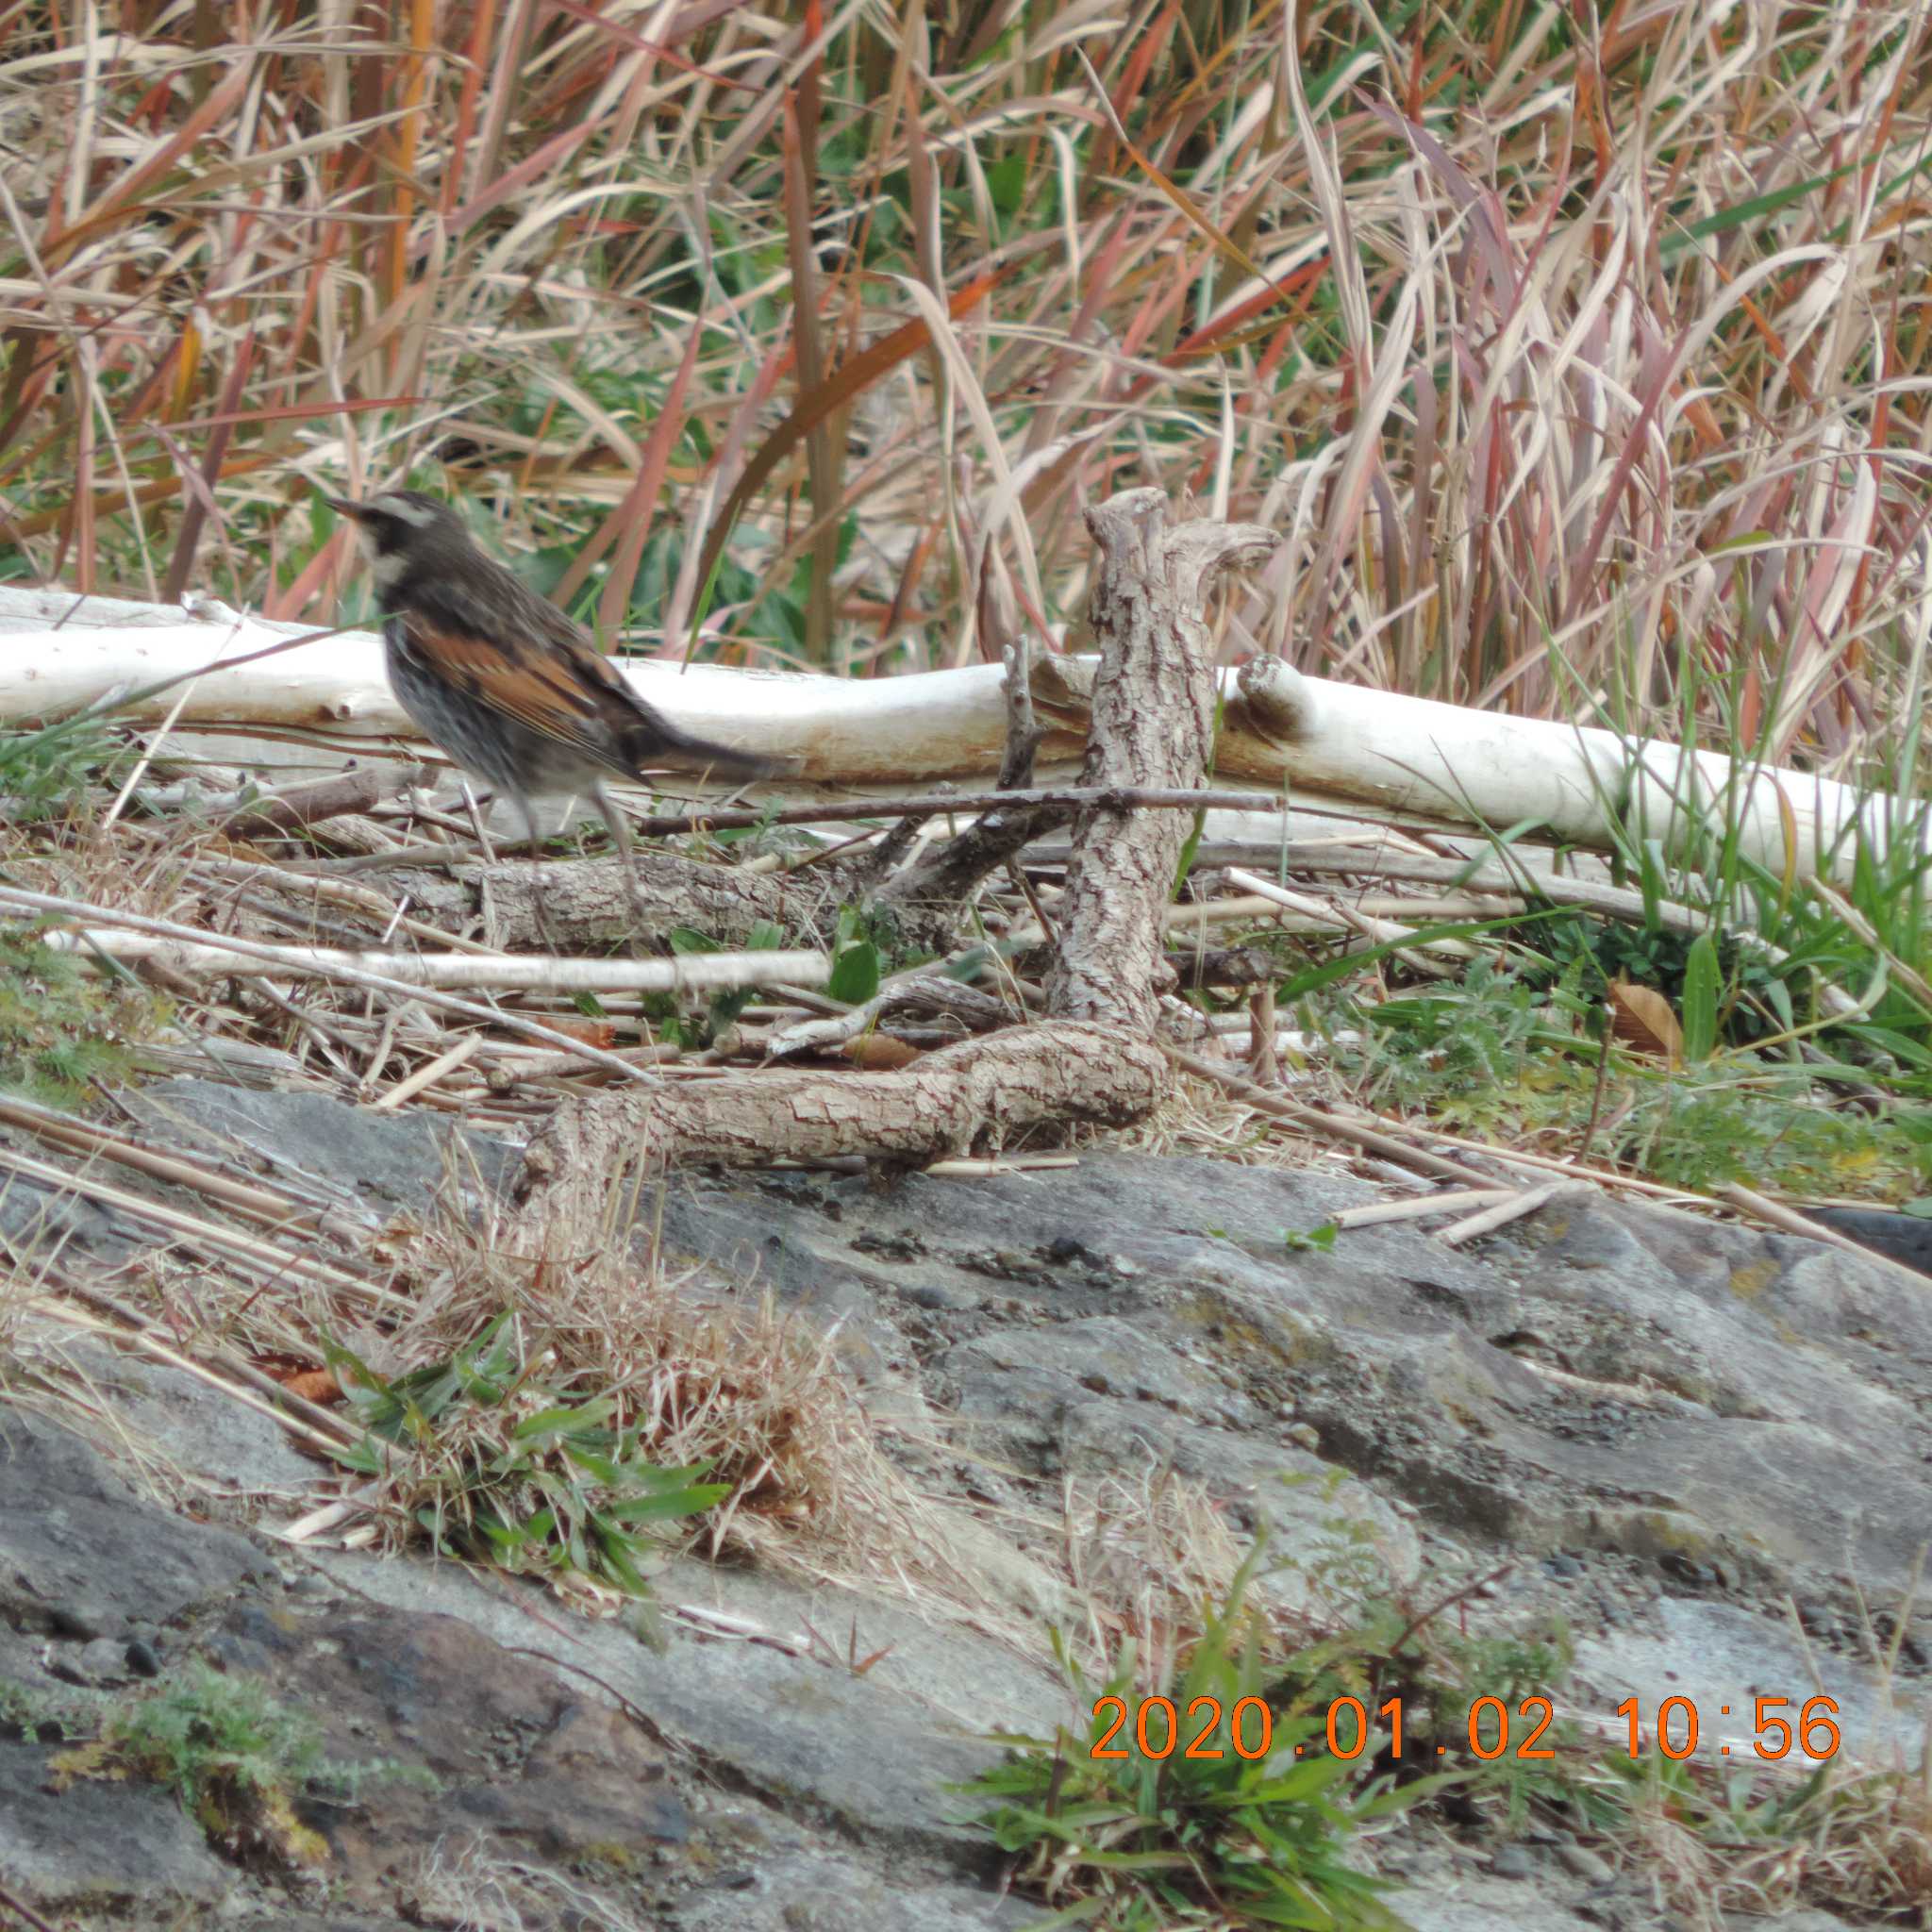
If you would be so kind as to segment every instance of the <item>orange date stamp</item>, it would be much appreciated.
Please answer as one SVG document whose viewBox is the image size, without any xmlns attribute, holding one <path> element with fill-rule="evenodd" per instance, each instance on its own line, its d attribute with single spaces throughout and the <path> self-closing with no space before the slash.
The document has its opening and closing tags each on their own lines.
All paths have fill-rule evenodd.
<svg viewBox="0 0 1932 1932">
<path fill-rule="evenodd" d="M 1204 1695 L 1191 1699 L 1184 1712 L 1166 1695 L 1144 1696 L 1132 1705 L 1118 1694 L 1096 1699 L 1091 1717 L 1103 1726 L 1089 1750 L 1093 1760 L 1163 1759 L 1177 1753 L 1187 1759 L 1265 1758 L 1273 1747 L 1274 1712 L 1260 1696 L 1244 1696 L 1224 1712 L 1221 1699 Z M 1751 1736 L 1747 1741 L 1721 1729 L 1707 1748 L 1720 1757 L 1749 1755 L 1771 1762 L 1797 1755 L 1818 1763 L 1837 1756 L 1841 1744 L 1838 1704 L 1828 1696 L 1815 1695 L 1798 1704 L 1787 1697 L 1760 1696 L 1750 1699 Z M 1466 1720 L 1468 1749 L 1478 1759 L 1553 1760 L 1557 1751 L 1543 1740 L 1557 1716 L 1553 1699 L 1534 1694 L 1511 1707 L 1498 1696 L 1481 1696 L 1471 1702 Z M 1707 1730 L 1694 1700 L 1673 1695 L 1661 1701 L 1647 1720 L 1640 1699 L 1631 1696 L 1614 1709 L 1626 1725 L 1628 1753 L 1634 1759 L 1651 1748 L 1678 1762 L 1695 1754 Z M 1392 1697 L 1371 1712 L 1362 1699 L 1347 1695 L 1329 1702 L 1324 1721 L 1326 1755 L 1349 1761 L 1365 1753 L 1381 1724 L 1388 1740 L 1375 1755 L 1403 1756 L 1403 1699 Z M 1712 1715 L 1742 1724 L 1745 1708 L 1721 1703 Z M 1311 1755 L 1320 1745 L 1297 1743 L 1293 1755 Z M 1446 1757 L 1450 1745 L 1439 1742 L 1436 1753 Z"/>
</svg>

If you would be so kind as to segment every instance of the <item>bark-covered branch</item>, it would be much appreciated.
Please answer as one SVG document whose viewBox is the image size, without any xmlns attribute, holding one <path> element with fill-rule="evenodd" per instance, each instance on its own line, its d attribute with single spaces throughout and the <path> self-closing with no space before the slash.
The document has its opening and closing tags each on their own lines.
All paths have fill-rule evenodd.
<svg viewBox="0 0 1932 1932">
<path fill-rule="evenodd" d="M 1216 695 L 1209 635 L 1200 610 L 1207 582 L 1223 565 L 1258 562 L 1279 541 L 1260 525 L 1199 523 L 1170 525 L 1162 491 L 1131 491 L 1086 512 L 1088 525 L 1103 554 L 1091 608 L 1102 652 L 1092 689 L 1090 744 L 1082 782 L 1093 786 L 1141 784 L 1161 788 L 1198 784 L 1211 761 Z M 1059 915 L 1059 959 L 1046 991 L 1050 1010 L 1067 1017 L 1113 1021 L 1145 1033 L 1154 1027 L 1161 953 L 1160 913 L 1171 895 L 1188 824 L 1179 814 L 1089 808 L 1076 822 L 1074 853 Z"/>
<path fill-rule="evenodd" d="M 512 1242 L 526 1253 L 559 1256 L 585 1251 L 600 1238 L 609 1189 L 641 1162 L 648 1173 L 675 1162 L 755 1164 L 776 1158 L 864 1154 L 916 1162 L 996 1146 L 1029 1129 L 1081 1121 L 1119 1126 L 1145 1116 L 1169 1090 L 1172 1061 L 1155 1039 L 1162 916 L 1187 820 L 1175 811 L 1089 807 L 1076 822 L 1060 964 L 1048 992 L 1049 1018 L 943 1049 L 895 1072 L 853 1074 L 771 1070 L 694 1085 L 587 1097 L 567 1103 L 532 1142 L 520 1180 Z M 1190 788 L 1201 785 L 1211 746 L 1215 691 L 1208 635 L 1200 611 L 1206 579 L 1220 566 L 1264 556 L 1275 539 L 1256 526 L 1169 525 L 1161 493 L 1137 490 L 1088 513 L 1103 556 L 1091 613 L 1104 651 L 1094 688 L 1091 783 Z"/>
</svg>

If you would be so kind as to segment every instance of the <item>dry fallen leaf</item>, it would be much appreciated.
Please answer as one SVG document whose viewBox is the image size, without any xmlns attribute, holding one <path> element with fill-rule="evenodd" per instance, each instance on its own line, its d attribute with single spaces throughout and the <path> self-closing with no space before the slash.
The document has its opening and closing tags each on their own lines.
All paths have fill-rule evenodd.
<svg viewBox="0 0 1932 1932">
<path fill-rule="evenodd" d="M 553 1014 L 543 1016 L 543 1024 L 555 1031 L 584 1044 L 608 1051 L 614 1047 L 618 1038 L 616 1026 L 611 1022 Z"/>
<path fill-rule="evenodd" d="M 312 1369 L 278 1377 L 285 1389 L 293 1395 L 321 1406 L 332 1406 L 344 1401 L 342 1391 L 333 1373 L 326 1369 Z"/>
<path fill-rule="evenodd" d="M 873 1031 L 846 1043 L 842 1050 L 845 1058 L 859 1067 L 874 1070 L 891 1070 L 903 1067 L 921 1058 L 920 1050 L 890 1035 Z"/>
<path fill-rule="evenodd" d="M 1682 1029 L 1667 997 L 1654 989 L 1619 979 L 1609 983 L 1608 995 L 1613 1014 L 1612 1029 L 1617 1039 L 1634 1050 L 1665 1057 L 1674 1067 L 1682 1062 Z"/>
</svg>

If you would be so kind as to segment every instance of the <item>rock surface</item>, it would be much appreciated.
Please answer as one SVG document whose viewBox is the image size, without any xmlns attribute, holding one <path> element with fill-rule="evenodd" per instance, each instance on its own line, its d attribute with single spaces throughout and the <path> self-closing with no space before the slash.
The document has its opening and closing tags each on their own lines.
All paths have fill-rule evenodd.
<svg viewBox="0 0 1932 1932">
<path fill-rule="evenodd" d="M 67 1925 L 127 1923 L 132 1886 L 168 1898 L 168 1924 L 358 1928 L 423 1924 L 667 1926 L 676 1932 L 1018 1928 L 1039 1910 L 999 1893 L 997 1866 L 946 1786 L 991 1758 L 990 1729 L 1048 1730 L 1075 1714 L 1050 1669 L 1043 1620 L 1069 1616 L 1046 1508 L 1067 1480 L 1137 1485 L 1169 1470 L 1207 1488 L 1228 1527 L 1302 1560 L 1352 1546 L 1420 1598 L 1508 1565 L 1465 1612 L 1502 1630 L 1561 1616 L 1577 1640 L 1574 1718 L 1610 1728 L 1621 1699 L 1694 1698 L 1713 1743 L 1758 1696 L 1836 1696 L 1848 1754 L 1882 1761 L 1924 1734 L 1932 1623 L 1923 1607 L 1902 1631 L 1890 1705 L 1859 1659 L 1863 1609 L 1897 1615 L 1932 1521 L 1932 1295 L 1899 1270 L 1799 1241 L 1588 1198 L 1561 1200 L 1472 1255 L 1446 1250 L 1407 1223 L 1344 1233 L 1325 1251 L 1298 1238 L 1376 1191 L 1340 1174 L 1090 1150 L 1074 1168 L 981 1179 L 679 1175 L 662 1203 L 662 1258 L 719 1300 L 765 1292 L 834 1331 L 841 1363 L 922 1486 L 1005 1512 L 984 1548 L 983 1583 L 1039 1635 L 1029 1647 L 918 1614 L 897 1596 L 808 1590 L 759 1571 L 675 1562 L 658 1586 L 674 1617 L 666 1654 L 524 1587 L 426 1562 L 274 1543 L 250 1527 L 306 1508 L 316 1473 L 267 1419 L 215 1398 L 188 1377 L 65 1336 L 109 1425 L 72 1434 L 49 1399 L 0 1410 L 0 1885 Z M 269 1871 L 225 1860 L 165 1790 L 80 1779 L 48 1789 L 60 1734 L 136 1679 L 199 1655 L 322 1721 L 331 1756 L 422 1773 L 305 1808 L 329 1853 L 318 1873 Z M 421 1214 L 453 1170 L 491 1186 L 514 1153 L 472 1136 L 465 1167 L 434 1119 L 370 1114 L 326 1099 L 173 1081 L 130 1101 L 172 1134 L 222 1136 L 356 1226 Z M 1396 1907 L 1419 1932 L 1647 1924 L 1641 1884 L 1583 1847 L 1389 1843 Z M 41 1192 L 75 1265 L 140 1252 L 153 1237 L 125 1217 Z M 137 1440 L 177 1484 L 163 1507 L 115 1442 Z M 795 1636 L 852 1630 L 864 1674 Z M 8 1226 L 36 1208 L 31 1189 L 9 1194 Z"/>
</svg>

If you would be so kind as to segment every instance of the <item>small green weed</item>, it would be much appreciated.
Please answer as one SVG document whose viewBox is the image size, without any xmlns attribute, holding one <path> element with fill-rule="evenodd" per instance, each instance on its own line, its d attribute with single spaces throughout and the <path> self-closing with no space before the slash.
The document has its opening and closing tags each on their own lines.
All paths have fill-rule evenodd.
<svg viewBox="0 0 1932 1932">
<path fill-rule="evenodd" d="M 1285 1229 L 1281 1237 L 1284 1247 L 1289 1253 L 1327 1253 L 1333 1251 L 1340 1230 L 1337 1223 L 1325 1222 L 1305 1230 Z"/>
<path fill-rule="evenodd" d="M 9 1676 L 0 1676 L 0 1736 L 17 1737 L 27 1741 L 62 1741 L 93 1735 L 98 1725 L 99 1710 L 89 1706 L 86 1692 L 54 1696 L 40 1687 L 30 1686 Z"/>
<path fill-rule="evenodd" d="M 664 1470 L 639 1454 L 639 1427 L 615 1425 L 621 1404 L 614 1394 L 557 1402 L 534 1387 L 505 1335 L 508 1310 L 445 1359 L 387 1379 L 344 1348 L 331 1345 L 325 1353 L 366 1432 L 359 1445 L 335 1453 L 350 1468 L 386 1481 L 398 1504 L 441 1551 L 553 1576 L 575 1572 L 639 1597 L 647 1595 L 648 1525 L 699 1513 L 728 1494 L 728 1485 L 702 1483 L 709 1463 Z"/>
<path fill-rule="evenodd" d="M 1085 1736 L 1000 1736 L 1009 1757 L 962 1789 L 988 1805 L 975 1820 L 1017 1863 L 1015 1880 L 1058 1909 L 1046 1924 L 1081 1924 L 1115 1932 L 1169 1932 L 1169 1928 L 1305 1927 L 1305 1932 L 1387 1932 L 1404 1923 L 1380 1901 L 1380 1885 L 1361 1865 L 1356 1843 L 1363 1830 L 1456 1781 L 1453 1773 L 1397 1782 L 1388 1770 L 1387 1738 L 1364 1724 L 1334 1749 L 1328 1687 L 1343 1681 L 1330 1645 L 1282 1656 L 1268 1617 L 1246 1601 L 1261 1565 L 1257 1549 L 1242 1567 L 1184 1661 L 1160 1684 L 1141 1682 L 1135 1645 L 1123 1645 L 1098 1696 L 1056 1633 L 1055 1652 L 1076 1697 L 1094 1713 Z"/>
<path fill-rule="evenodd" d="M 1583 1808 L 1644 1868 L 1666 1874 L 1666 1899 L 1689 1925 L 1715 1928 L 1734 1924 L 1736 1913 L 1776 1918 L 1807 1904 L 1859 1924 L 1916 1924 L 1932 1890 L 1932 1761 L 1882 1768 L 1831 1758 L 1795 1780 L 1780 1766 L 1673 1760 L 1653 1750 L 1635 1758 L 1615 1750 L 1603 1755 L 1578 1790 Z"/>
<path fill-rule="evenodd" d="M 1369 1105 L 1423 1115 L 1457 1131 L 1522 1143 L 1545 1136 L 1577 1147 L 1594 1116 L 1594 1154 L 1693 1191 L 1736 1180 L 1800 1194 L 1858 1194 L 1893 1201 L 1922 1192 L 1932 1174 L 1932 1128 L 1906 1097 L 1876 1111 L 1830 1105 L 1829 1082 L 1870 1081 L 1861 1065 L 1735 1049 L 1678 1069 L 1613 1046 L 1603 1093 L 1598 1093 L 1598 1059 L 1606 1050 L 1593 1004 L 1577 990 L 1581 970 L 1574 957 L 1558 977 L 1474 961 L 1461 982 L 1419 989 L 1347 1015 L 1367 1043 L 1338 1055 L 1338 1063 Z"/>
<path fill-rule="evenodd" d="M 85 973 L 74 956 L 53 951 L 36 941 L 30 931 L 0 933 L 0 1089 L 20 1091 L 51 1106 L 68 1107 L 80 1103 L 96 1082 L 126 1074 L 130 1045 L 152 1033 L 167 1018 L 169 1004 L 121 972 L 99 977 Z"/>
<path fill-rule="evenodd" d="M 148 1694 L 128 1698 L 106 1717 L 99 1743 L 65 1755 L 55 1766 L 61 1775 L 105 1775 L 118 1763 L 171 1787 L 209 1835 L 235 1851 L 268 1851 L 291 1863 L 314 1863 L 325 1852 L 320 1840 L 293 1817 L 293 1800 L 308 1788 L 353 1797 L 371 1780 L 404 1781 L 435 1787 L 433 1774 L 391 1759 L 354 1763 L 326 1759 L 322 1729 L 309 1715 L 280 1704 L 258 1679 L 229 1676 L 198 1660 Z"/>
<path fill-rule="evenodd" d="M 227 1807 L 240 1797 L 300 1789 L 323 1765 L 323 1733 L 310 1716 L 280 1705 L 257 1679 L 229 1676 L 198 1660 L 152 1694 L 129 1702 L 108 1721 L 103 1736 L 147 1774 L 170 1786 L 189 1809 L 198 1811 L 210 1801 Z"/>
<path fill-rule="evenodd" d="M 130 755 L 110 734 L 106 721 L 97 713 L 85 710 L 27 730 L 0 729 L 0 815 L 13 824 L 33 824 L 62 816 L 86 791 L 91 781 L 112 774 L 112 768 Z"/>
</svg>

